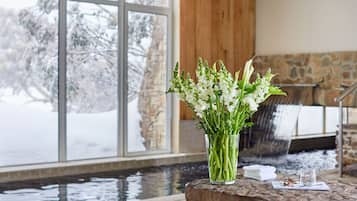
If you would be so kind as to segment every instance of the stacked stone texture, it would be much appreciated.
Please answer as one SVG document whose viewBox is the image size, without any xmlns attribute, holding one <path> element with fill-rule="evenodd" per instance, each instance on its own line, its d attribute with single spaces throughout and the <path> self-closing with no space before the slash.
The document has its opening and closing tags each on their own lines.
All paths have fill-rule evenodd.
<svg viewBox="0 0 357 201">
<path fill-rule="evenodd" d="M 271 68 L 273 73 L 279 75 L 273 78 L 273 83 L 296 84 L 317 84 L 317 87 L 311 88 L 305 88 L 303 103 L 306 105 L 316 104 L 328 106 L 338 106 L 334 99 L 337 97 L 348 87 L 357 81 L 357 51 L 347 51 L 345 52 L 315 53 L 297 54 L 272 55 L 266 56 L 257 56 L 254 61 L 254 65 L 258 73 L 263 73 L 269 68 Z M 343 137 L 344 143 L 343 141 L 344 164 L 348 165 L 357 163 L 357 124 L 355 125 L 346 126 Z M 357 107 L 357 93 L 353 93 L 344 99 L 344 106 L 348 106 Z M 357 123 L 354 118 L 350 118 L 350 123 Z"/>
<path fill-rule="evenodd" d="M 350 125 L 344 126 L 343 139 L 343 164 L 346 166 L 357 163 L 357 124 L 352 124 L 354 125 Z"/>
<path fill-rule="evenodd" d="M 357 81 L 357 52 L 353 51 L 347 52 L 316 53 L 300 54 L 273 55 L 267 56 L 257 56 L 254 63 L 257 71 L 263 73 L 270 67 L 273 73 L 278 74 L 274 79 L 274 83 L 295 84 L 318 84 L 318 87 L 315 88 L 312 96 L 313 103 L 330 106 L 336 106 L 337 104 L 333 99 L 340 94 L 344 87 L 348 87 Z M 357 106 L 355 95 L 347 97 L 344 103 L 347 106 Z"/>
</svg>

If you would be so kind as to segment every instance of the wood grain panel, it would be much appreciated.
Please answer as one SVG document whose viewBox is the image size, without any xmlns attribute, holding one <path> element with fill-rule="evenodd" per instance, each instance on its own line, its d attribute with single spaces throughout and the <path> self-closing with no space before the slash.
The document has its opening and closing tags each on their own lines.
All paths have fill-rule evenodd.
<svg viewBox="0 0 357 201">
<path fill-rule="evenodd" d="M 255 39 L 255 0 L 180 0 L 180 68 L 193 75 L 196 67 L 198 57 L 202 57 L 211 63 L 220 59 L 224 61 L 228 69 L 232 72 L 239 70 L 243 67 L 245 61 L 254 55 Z M 182 102 L 180 105 L 180 118 L 183 120 L 192 119 L 192 114 L 188 108 Z"/>
<path fill-rule="evenodd" d="M 210 58 L 213 62 L 219 59 L 223 60 L 229 70 L 234 71 L 234 64 L 233 51 L 234 47 L 233 40 L 233 31 L 234 27 L 233 14 L 233 6 L 232 8 L 233 1 L 229 0 L 224 0 L 222 1 L 213 1 L 212 7 L 214 7 L 212 15 L 213 16 L 212 21 L 212 31 L 214 36 L 212 42 L 213 43 L 212 48 L 212 58 Z M 197 51 L 201 51 L 198 48 Z"/>
<path fill-rule="evenodd" d="M 240 0 L 238 1 L 234 1 L 234 5 L 235 9 L 234 18 L 235 23 L 234 26 L 234 37 L 233 41 L 234 45 L 234 59 L 235 59 L 234 63 L 238 68 L 242 68 L 247 60 L 255 54 L 255 26 L 256 28 L 255 19 L 255 9 L 256 1 L 252 0 Z"/>
<path fill-rule="evenodd" d="M 191 58 L 197 58 L 196 51 L 196 18 L 197 20 L 196 13 L 196 8 L 197 0 L 190 1 L 192 0 L 181 0 L 180 3 L 180 68 L 193 75 L 194 70 L 193 66 L 196 66 L 196 60 Z M 181 101 L 180 104 L 180 119 L 192 119 L 192 113 L 188 107 Z M 182 59 L 186 57 L 188 59 Z M 192 66 L 189 68 L 187 67 Z"/>
</svg>

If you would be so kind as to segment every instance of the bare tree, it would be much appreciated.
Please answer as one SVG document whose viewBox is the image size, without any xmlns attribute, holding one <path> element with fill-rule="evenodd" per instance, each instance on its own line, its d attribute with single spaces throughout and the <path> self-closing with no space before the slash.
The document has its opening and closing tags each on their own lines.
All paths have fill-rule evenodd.
<svg viewBox="0 0 357 201">
<path fill-rule="evenodd" d="M 68 7 L 67 46 L 67 88 L 68 110 L 76 112 L 101 112 L 115 109 L 117 102 L 117 86 L 118 66 L 117 62 L 118 48 L 118 17 L 116 8 L 94 4 L 90 6 L 84 6 L 80 3 L 70 2 Z M 58 0 L 38 0 L 36 6 L 24 9 L 19 12 L 2 9 L 0 23 L 6 27 L 0 30 L 0 50 L 3 54 L 0 58 L 0 87 L 13 89 L 13 93 L 25 92 L 33 101 L 48 102 L 52 104 L 55 111 L 57 107 L 58 91 L 58 29 Z M 152 29 L 152 17 L 138 16 L 130 26 L 128 42 L 129 47 L 128 54 L 136 59 L 129 60 L 129 76 L 131 81 L 129 85 L 129 99 L 137 97 L 145 67 L 146 49 L 142 43 L 148 37 Z"/>
</svg>

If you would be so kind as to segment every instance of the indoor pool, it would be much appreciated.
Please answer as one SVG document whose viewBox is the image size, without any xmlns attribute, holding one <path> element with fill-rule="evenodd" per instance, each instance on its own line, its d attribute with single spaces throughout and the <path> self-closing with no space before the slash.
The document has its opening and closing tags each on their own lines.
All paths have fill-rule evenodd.
<svg viewBox="0 0 357 201">
<path fill-rule="evenodd" d="M 193 163 L 188 164 L 149 168 L 114 172 L 84 176 L 68 177 L 61 178 L 8 184 L 0 184 L 0 201 L 95 201 L 99 200 L 104 201 L 114 201 L 137 200 L 155 197 L 171 195 L 184 192 L 184 187 L 186 183 L 199 178 L 208 178 L 207 163 Z M 315 168 L 319 170 L 332 169 L 335 167 L 336 163 L 335 159 L 336 155 L 334 150 L 328 150 L 326 151 L 318 151 L 293 154 L 288 155 L 284 163 L 280 163 L 277 167 L 278 171 L 290 174 L 295 174 L 300 168 Z"/>
</svg>

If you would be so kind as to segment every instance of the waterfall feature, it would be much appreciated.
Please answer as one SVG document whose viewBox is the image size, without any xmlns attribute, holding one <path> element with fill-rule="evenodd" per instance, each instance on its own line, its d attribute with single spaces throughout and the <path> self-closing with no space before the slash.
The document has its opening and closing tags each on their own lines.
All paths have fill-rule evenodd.
<svg viewBox="0 0 357 201">
<path fill-rule="evenodd" d="M 295 131 L 299 113 L 303 103 L 305 103 L 307 97 L 309 97 L 306 93 L 307 86 L 303 85 L 290 85 L 287 87 L 281 87 L 289 94 L 286 96 L 272 96 L 265 102 L 260 107 L 251 120 L 255 123 L 251 128 L 246 129 L 241 133 L 240 144 L 240 161 L 245 162 L 268 163 L 277 163 L 286 156 L 289 150 L 291 139 Z"/>
</svg>

